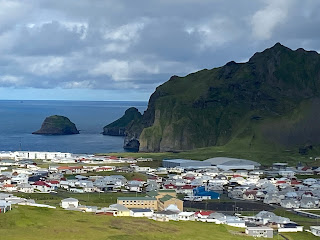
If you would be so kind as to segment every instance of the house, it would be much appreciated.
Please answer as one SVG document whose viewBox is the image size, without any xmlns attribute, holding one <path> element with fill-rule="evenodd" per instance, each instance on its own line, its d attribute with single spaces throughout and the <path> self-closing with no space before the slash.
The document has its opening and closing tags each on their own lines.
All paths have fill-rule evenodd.
<svg viewBox="0 0 320 240">
<path fill-rule="evenodd" d="M 303 208 L 317 208 L 319 203 L 319 200 L 317 198 L 305 196 L 300 200 L 300 207 Z"/>
<path fill-rule="evenodd" d="M 285 217 L 278 216 L 272 212 L 264 211 L 260 211 L 255 217 L 256 221 L 260 224 L 266 225 L 268 223 L 275 223 L 280 224 L 287 223 L 291 222 L 289 218 L 285 218 Z"/>
<path fill-rule="evenodd" d="M 226 220 L 225 224 L 230 225 L 228 226 L 238 227 L 245 228 L 246 226 L 246 225 L 245 221 L 236 216 L 226 216 Z"/>
<path fill-rule="evenodd" d="M 11 203 L 8 203 L 8 202 L 4 200 L 0 200 L 0 213 L 6 213 L 6 212 L 11 210 Z"/>
<path fill-rule="evenodd" d="M 310 230 L 313 235 L 320 237 L 320 226 L 310 226 Z"/>
<path fill-rule="evenodd" d="M 161 211 L 154 213 L 152 219 L 158 221 L 171 221 L 169 220 L 178 221 L 179 219 L 179 213 L 175 211 L 166 210 L 162 210 L 164 211 Z"/>
<path fill-rule="evenodd" d="M 206 211 L 201 210 L 197 212 L 196 211 L 195 215 L 198 221 L 206 221 L 208 218 L 210 214 L 214 213 L 215 212 L 210 210 Z"/>
<path fill-rule="evenodd" d="M 294 199 L 283 199 L 285 200 L 281 200 L 280 205 L 285 208 L 299 208 L 300 204 L 299 201 L 298 201 Z"/>
<path fill-rule="evenodd" d="M 146 209 L 137 208 L 139 209 L 130 209 L 130 216 L 133 217 L 152 217 L 153 215 L 153 210 L 145 208 Z"/>
<path fill-rule="evenodd" d="M 60 206 L 65 209 L 73 208 L 77 208 L 79 205 L 79 201 L 77 199 L 73 198 L 67 198 L 62 200 L 61 199 L 61 203 Z"/>
<path fill-rule="evenodd" d="M 17 185 L 17 189 L 19 192 L 28 193 L 32 193 L 34 192 L 34 188 L 29 184 L 27 183 L 23 183 L 25 184 L 21 184 Z"/>
<path fill-rule="evenodd" d="M 257 192 L 258 191 L 253 190 L 249 191 L 250 190 L 246 191 L 245 191 L 243 195 L 243 199 L 248 200 L 254 200 L 256 196 Z"/>
<path fill-rule="evenodd" d="M 96 213 L 98 211 L 98 207 L 96 206 L 86 206 L 80 205 L 82 206 L 78 206 L 78 209 L 81 209 L 83 213 L 84 212 L 92 212 Z"/>
<path fill-rule="evenodd" d="M 210 214 L 205 221 L 208 222 L 213 222 L 217 224 L 225 224 L 226 222 L 226 215 L 225 215 L 222 213 L 214 212 Z"/>
<path fill-rule="evenodd" d="M 50 185 L 43 181 L 37 181 L 32 185 L 35 191 L 44 192 L 50 192 L 54 190 L 54 187 L 50 186 Z"/>
<path fill-rule="evenodd" d="M 4 176 L 0 176 L 0 185 L 3 184 L 3 185 L 10 184 L 11 184 L 11 178 Z"/>
<path fill-rule="evenodd" d="M 144 181 L 132 180 L 133 181 L 128 181 L 127 184 L 126 188 L 130 191 L 135 192 L 141 192 L 143 187 L 145 183 Z"/>
<path fill-rule="evenodd" d="M 6 192 L 13 192 L 17 191 L 17 185 L 13 184 L 5 184 L 2 186 L 2 190 Z"/>
<path fill-rule="evenodd" d="M 130 210 L 126 207 L 124 205 L 118 204 L 113 204 L 109 206 L 110 209 L 114 209 L 115 211 L 116 212 L 112 215 L 117 216 L 130 216 Z"/>
<path fill-rule="evenodd" d="M 246 234 L 250 236 L 256 237 L 273 238 L 273 229 L 268 227 L 247 227 L 245 231 Z"/>
<path fill-rule="evenodd" d="M 195 212 L 180 212 L 178 215 L 179 220 L 186 221 L 195 221 L 196 217 L 195 219 Z"/>
<path fill-rule="evenodd" d="M 280 197 L 278 193 L 267 193 L 265 196 L 264 200 L 262 201 L 266 204 L 279 204 L 281 201 Z"/>
<path fill-rule="evenodd" d="M 303 226 L 301 226 L 295 223 L 287 223 L 283 224 L 279 224 L 278 232 L 280 233 L 281 232 L 302 232 L 303 230 Z"/>
<path fill-rule="evenodd" d="M 177 193 L 180 193 L 189 195 L 193 193 L 193 189 L 194 187 L 190 185 L 185 185 L 181 186 L 179 189 L 178 187 Z"/>
<path fill-rule="evenodd" d="M 303 179 L 303 184 L 306 185 L 310 186 L 318 182 L 317 181 L 317 180 L 313 178 L 308 178 L 304 180 Z"/>
</svg>

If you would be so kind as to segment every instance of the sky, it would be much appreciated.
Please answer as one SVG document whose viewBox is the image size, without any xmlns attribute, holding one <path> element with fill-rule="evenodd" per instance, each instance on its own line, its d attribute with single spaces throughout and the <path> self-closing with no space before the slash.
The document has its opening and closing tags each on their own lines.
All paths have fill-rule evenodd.
<svg viewBox="0 0 320 240">
<path fill-rule="evenodd" d="M 32 0 L 25 1 L 17 0 L 0 0 L 0 99 L 35 100 L 86 100 L 147 101 L 155 88 L 166 81 L 173 75 L 183 76 L 205 68 L 209 69 L 221 66 L 230 61 L 245 62 L 256 52 L 260 52 L 278 42 L 292 49 L 302 48 L 320 52 L 320 1 L 316 0 L 160 0 Z"/>
</svg>

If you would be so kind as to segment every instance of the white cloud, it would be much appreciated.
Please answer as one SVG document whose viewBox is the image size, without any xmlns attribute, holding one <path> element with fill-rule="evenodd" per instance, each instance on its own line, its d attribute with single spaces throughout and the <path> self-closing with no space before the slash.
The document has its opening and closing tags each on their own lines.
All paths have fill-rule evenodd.
<svg viewBox="0 0 320 240">
<path fill-rule="evenodd" d="M 121 61 L 114 59 L 113 59 L 106 62 L 99 63 L 90 73 L 93 75 L 97 76 L 106 75 L 111 76 L 113 80 L 117 81 L 128 80 L 129 70 L 129 65 L 127 61 Z"/>
<path fill-rule="evenodd" d="M 208 21 L 192 26 L 187 26 L 184 30 L 190 35 L 196 34 L 199 35 L 201 40 L 199 44 L 200 49 L 204 50 L 208 48 L 212 48 L 218 47 L 230 41 L 234 41 L 240 36 L 241 32 L 239 27 L 237 27 L 236 23 L 229 19 L 225 17 L 216 17 Z"/>
<path fill-rule="evenodd" d="M 11 87 L 12 86 L 18 86 L 23 85 L 23 77 L 19 76 L 9 75 L 3 75 L 1 76 L 0 77 L 0 82 L 1 86 Z"/>
<path fill-rule="evenodd" d="M 37 59 L 32 63 L 27 68 L 29 72 L 35 75 L 41 76 L 46 75 L 50 75 L 54 73 L 59 73 L 63 71 L 66 67 L 66 63 L 63 57 L 46 57 L 42 58 L 39 58 Z"/>
<path fill-rule="evenodd" d="M 115 81 L 127 81 L 131 80 L 134 76 L 142 73 L 155 74 L 159 72 L 159 71 L 158 67 L 154 66 L 150 66 L 138 60 L 134 61 L 126 61 L 113 59 L 108 61 L 99 63 L 96 67 L 95 66 L 91 72 L 90 70 L 90 74 L 94 76 L 101 76 L 105 75 L 109 76 Z"/>
<path fill-rule="evenodd" d="M 63 84 L 63 88 L 70 89 L 90 89 L 95 87 L 95 81 L 93 80 L 84 80 L 80 81 L 73 81 L 67 82 Z"/>
<path fill-rule="evenodd" d="M 130 44 L 128 43 L 118 43 L 112 42 L 114 43 L 109 43 L 104 46 L 102 47 L 104 48 L 102 48 L 104 52 L 121 53 L 126 53 L 128 49 L 130 46 Z"/>
<path fill-rule="evenodd" d="M 30 5 L 23 1 L 9 0 L 0 0 L 0 32 L 9 28 L 9 29 L 19 24 L 21 19 L 27 14 L 30 13 Z"/>
<path fill-rule="evenodd" d="M 137 40 L 138 36 L 139 38 L 139 33 L 145 26 L 145 22 L 143 21 L 139 21 L 141 22 L 136 22 L 127 24 L 110 30 L 109 29 L 105 31 L 104 35 L 104 39 L 108 40 L 119 41 L 124 41 L 124 42 L 128 41 L 132 41 Z"/>
<path fill-rule="evenodd" d="M 71 32 L 74 32 L 80 35 L 80 39 L 85 39 L 87 35 L 88 27 L 88 23 L 86 22 L 65 21 L 59 21 L 59 22 L 50 20 L 52 21 L 42 21 L 30 23 L 25 24 L 25 26 L 34 32 L 38 32 L 42 30 L 42 28 L 52 24 L 55 23 L 59 23 L 60 26 L 65 29 Z"/>
<path fill-rule="evenodd" d="M 260 40 L 265 40 L 270 39 L 275 28 L 286 20 L 290 6 L 294 1 L 292 0 L 269 0 L 264 2 L 266 2 L 266 6 L 262 9 L 256 12 L 253 16 L 251 21 L 252 27 L 252 32 L 254 37 Z"/>
</svg>

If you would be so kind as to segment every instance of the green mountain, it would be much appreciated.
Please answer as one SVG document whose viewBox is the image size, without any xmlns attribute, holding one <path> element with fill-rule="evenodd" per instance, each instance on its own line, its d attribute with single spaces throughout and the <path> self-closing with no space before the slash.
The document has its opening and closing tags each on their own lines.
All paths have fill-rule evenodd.
<svg viewBox="0 0 320 240">
<path fill-rule="evenodd" d="M 231 144 L 239 145 L 243 148 L 280 148 L 287 149 L 300 148 L 302 154 L 314 145 L 320 145 L 320 97 L 320 55 L 314 51 L 306 51 L 300 48 L 294 51 L 278 43 L 262 52 L 255 53 L 247 63 L 228 62 L 225 66 L 209 70 L 205 69 L 182 77 L 174 76 L 168 81 L 157 88 L 150 98 L 148 106 L 141 119 L 132 121 L 126 128 L 125 146 L 132 141 L 139 142 L 139 150 L 147 152 L 181 151 L 210 146 L 221 146 Z"/>
<path fill-rule="evenodd" d="M 142 117 L 141 113 L 139 112 L 137 108 L 131 107 L 125 111 L 125 114 L 119 119 L 107 125 L 103 128 L 103 135 L 118 136 L 125 136 L 125 131 L 126 129 L 133 120 L 139 121 Z"/>
<path fill-rule="evenodd" d="M 34 132 L 31 134 L 51 135 L 62 135 L 79 134 L 79 132 L 77 129 L 75 124 L 70 121 L 67 117 L 57 115 L 53 115 L 46 118 L 43 123 L 40 130 Z"/>
</svg>

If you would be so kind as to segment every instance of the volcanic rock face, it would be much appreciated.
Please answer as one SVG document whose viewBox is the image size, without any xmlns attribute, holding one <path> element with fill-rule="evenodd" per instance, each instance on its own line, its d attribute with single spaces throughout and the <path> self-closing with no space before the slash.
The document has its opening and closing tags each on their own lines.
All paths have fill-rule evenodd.
<svg viewBox="0 0 320 240">
<path fill-rule="evenodd" d="M 228 62 L 225 66 L 209 70 L 205 69 L 182 77 L 172 76 L 170 80 L 158 87 L 155 92 L 151 95 L 147 109 L 139 121 L 133 121 L 125 128 L 125 145 L 133 140 L 139 141 L 139 150 L 149 152 L 190 150 L 191 149 L 212 146 L 219 146 L 232 143 L 250 147 L 258 147 L 266 144 L 288 148 L 293 147 L 301 147 L 320 144 L 320 129 L 317 119 L 320 94 L 320 55 L 314 51 L 306 51 L 300 48 L 294 51 L 278 43 L 272 47 L 261 52 L 254 54 L 247 63 Z"/>
<path fill-rule="evenodd" d="M 125 136 L 126 127 L 133 121 L 135 120 L 139 121 L 140 120 L 142 116 L 140 112 L 139 112 L 137 108 L 131 107 L 125 111 L 125 114 L 119 119 L 107 125 L 103 128 L 103 135 L 118 136 Z"/>
<path fill-rule="evenodd" d="M 42 125 L 40 130 L 34 132 L 31 134 L 51 135 L 64 135 L 79 134 L 79 132 L 76 127 L 74 123 L 72 123 L 67 117 L 56 115 L 52 115 L 54 116 L 47 117 L 44 121 Z"/>
</svg>

